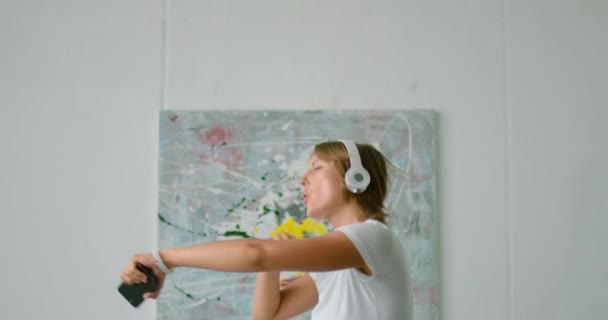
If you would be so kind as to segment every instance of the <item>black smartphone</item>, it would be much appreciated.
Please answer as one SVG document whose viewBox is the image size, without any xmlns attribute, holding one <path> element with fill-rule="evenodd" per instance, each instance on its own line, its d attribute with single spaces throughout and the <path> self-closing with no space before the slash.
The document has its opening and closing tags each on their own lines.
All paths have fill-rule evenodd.
<svg viewBox="0 0 608 320">
<path fill-rule="evenodd" d="M 124 283 L 118 286 L 118 290 L 126 299 L 133 307 L 137 307 L 144 301 L 143 294 L 147 292 L 152 292 L 156 291 L 159 285 L 158 279 L 151 269 L 143 265 L 144 264 L 137 263 L 136 268 L 146 275 L 148 281 L 144 283 L 138 283 L 129 285 Z"/>
</svg>

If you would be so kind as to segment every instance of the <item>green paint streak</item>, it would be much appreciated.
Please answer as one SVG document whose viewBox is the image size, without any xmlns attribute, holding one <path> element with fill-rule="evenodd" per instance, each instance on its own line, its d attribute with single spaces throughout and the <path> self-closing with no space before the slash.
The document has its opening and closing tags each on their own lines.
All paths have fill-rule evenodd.
<svg viewBox="0 0 608 320">
<path fill-rule="evenodd" d="M 188 293 L 182 289 L 178 287 L 175 284 L 173 285 L 175 289 L 179 291 L 179 292 L 183 294 L 188 298 L 192 300 L 197 300 L 189 293 Z"/>
<path fill-rule="evenodd" d="M 245 238 L 253 238 L 245 232 L 244 231 L 230 230 L 232 231 L 228 231 L 221 235 L 228 237 L 229 236 L 239 236 Z"/>
<path fill-rule="evenodd" d="M 174 224 L 170 222 L 159 212 L 158 215 L 158 217 L 161 222 L 180 230 L 193 234 L 198 235 L 205 237 L 208 236 L 204 233 L 197 233 L 193 231 Z"/>
<path fill-rule="evenodd" d="M 235 204 L 233 203 L 231 208 L 227 209 L 227 213 L 226 213 L 225 217 L 228 217 L 234 210 L 242 205 L 246 200 L 246 199 L 244 196 L 239 202 Z"/>
<path fill-rule="evenodd" d="M 263 211 L 262 213 L 258 215 L 258 219 L 268 214 L 269 213 L 274 213 L 277 218 L 281 216 L 280 215 L 279 211 L 275 209 L 271 209 L 266 206 L 263 206 Z"/>
</svg>

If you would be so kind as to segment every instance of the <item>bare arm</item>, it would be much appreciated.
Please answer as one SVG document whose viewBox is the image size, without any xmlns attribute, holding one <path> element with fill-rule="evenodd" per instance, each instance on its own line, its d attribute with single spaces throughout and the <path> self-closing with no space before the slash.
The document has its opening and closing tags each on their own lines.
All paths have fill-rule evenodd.
<svg viewBox="0 0 608 320">
<path fill-rule="evenodd" d="M 239 239 L 237 240 L 228 240 L 205 243 L 187 247 L 164 249 L 159 251 L 160 256 L 168 268 L 172 269 L 178 267 L 190 267 L 229 272 L 255 272 L 260 271 L 257 252 L 262 242 L 268 242 L 268 240 L 246 239 Z"/>
<path fill-rule="evenodd" d="M 303 239 L 293 239 L 281 241 L 253 239 L 228 240 L 206 243 L 188 247 L 161 250 L 160 255 L 165 264 L 170 268 L 179 267 L 190 267 L 231 272 L 295 271 L 328 271 L 349 268 L 366 268 L 365 263 L 352 242 L 343 233 L 334 231 L 319 237 Z"/>
<path fill-rule="evenodd" d="M 281 302 L 280 285 L 280 271 L 272 271 L 270 272 L 258 272 L 256 275 L 256 280 L 252 304 L 252 315 L 254 320 L 261 320 L 272 319 L 278 308 Z M 289 235 L 282 233 L 273 237 L 273 240 L 285 240 L 289 239 Z"/>
<path fill-rule="evenodd" d="M 300 277 L 286 286 L 286 287 L 281 290 L 281 302 L 277 311 L 272 319 L 275 320 L 284 320 L 299 314 L 312 308 L 318 303 L 318 292 L 314 280 L 307 274 Z"/>
<path fill-rule="evenodd" d="M 311 308 L 317 303 L 318 295 L 315 285 L 311 277 L 307 274 L 289 282 L 287 285 L 282 285 L 280 281 L 280 272 L 274 271 L 268 272 L 259 272 L 256 276 L 256 280 L 252 308 L 253 320 L 286 319 L 301 313 Z M 276 240 L 289 240 L 290 236 L 284 233 L 282 233 L 272 239 Z"/>
<path fill-rule="evenodd" d="M 298 271 L 328 271 L 349 268 L 359 268 L 368 269 L 364 261 L 351 241 L 342 232 L 335 231 L 319 237 L 304 239 L 295 239 L 279 241 L 254 239 L 242 239 L 211 242 L 188 247 L 165 249 L 159 252 L 164 264 L 171 269 L 177 267 L 191 267 L 230 272 Z M 161 279 L 161 285 L 164 279 L 164 275 L 156 265 L 151 254 L 134 255 L 128 267 L 121 274 L 122 280 L 127 283 L 136 283 L 145 281 L 145 276 L 135 268 L 135 263 L 139 262 L 152 268 Z M 145 296 L 149 298 L 157 298 L 161 288 L 155 292 Z"/>
<path fill-rule="evenodd" d="M 261 272 L 257 273 L 252 305 L 252 314 L 254 320 L 261 320 L 272 319 L 278 308 L 281 302 L 280 283 L 280 274 L 277 270 L 270 272 Z"/>
<path fill-rule="evenodd" d="M 314 307 L 318 301 L 318 293 L 314 282 L 311 277 L 307 274 L 296 279 L 285 286 L 279 292 L 278 283 L 278 272 L 258 273 L 256 280 L 256 286 L 253 303 L 252 314 L 254 320 L 281 320 L 290 318 L 306 311 Z M 259 288 L 261 281 L 271 280 L 275 286 L 276 291 L 268 292 L 270 297 L 260 295 L 265 293 Z M 264 288 L 272 289 L 269 286 Z M 272 304 L 267 303 L 272 302 Z"/>
</svg>

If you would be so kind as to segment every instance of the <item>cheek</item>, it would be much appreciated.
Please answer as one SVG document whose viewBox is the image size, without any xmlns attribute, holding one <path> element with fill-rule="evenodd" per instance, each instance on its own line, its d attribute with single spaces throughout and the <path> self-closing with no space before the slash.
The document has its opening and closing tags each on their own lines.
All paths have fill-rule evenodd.
<svg viewBox="0 0 608 320">
<path fill-rule="evenodd" d="M 343 188 L 340 179 L 337 177 L 329 177 L 323 181 L 323 192 L 327 194 L 331 194 L 332 197 L 336 197 L 342 194 L 342 190 Z"/>
</svg>

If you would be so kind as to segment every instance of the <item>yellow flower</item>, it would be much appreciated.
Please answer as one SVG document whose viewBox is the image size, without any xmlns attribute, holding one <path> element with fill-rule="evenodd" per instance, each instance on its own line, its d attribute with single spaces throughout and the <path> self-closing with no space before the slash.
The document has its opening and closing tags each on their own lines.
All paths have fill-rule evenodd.
<svg viewBox="0 0 608 320">
<path fill-rule="evenodd" d="M 305 232 L 310 233 L 314 233 L 314 226 L 315 222 L 310 219 L 304 219 L 301 223 L 302 226 Z"/>
<path fill-rule="evenodd" d="M 315 222 L 315 221 L 307 218 L 303 220 L 298 224 L 296 224 L 292 217 L 287 217 L 281 225 L 275 226 L 274 232 L 269 233 L 271 237 L 277 236 L 281 233 L 285 233 L 294 238 L 299 239 L 304 238 L 304 234 L 315 235 L 321 235 L 326 233 L 326 230 L 322 223 Z"/>
</svg>

